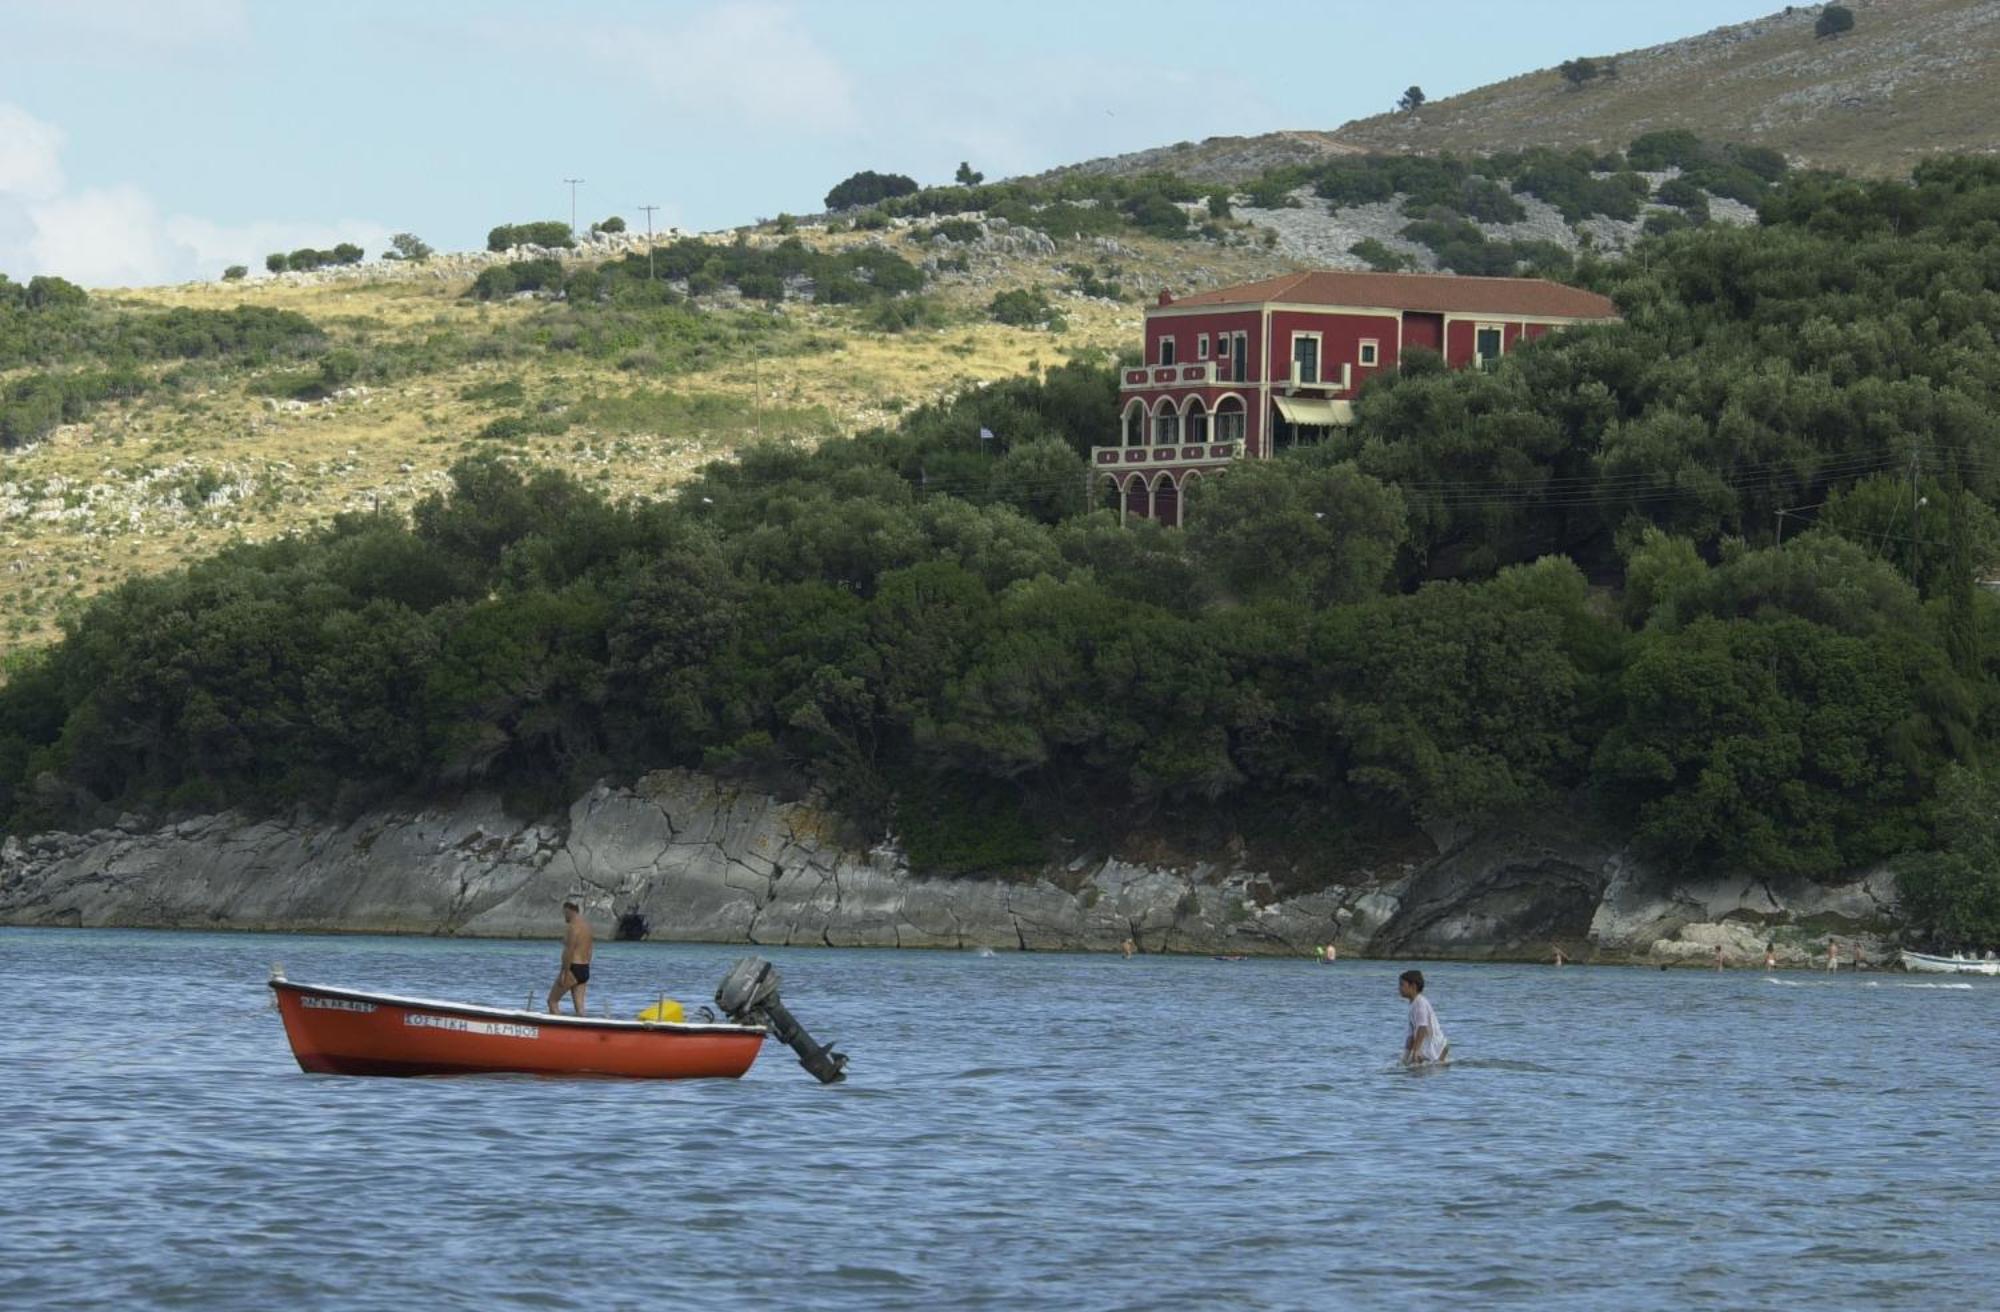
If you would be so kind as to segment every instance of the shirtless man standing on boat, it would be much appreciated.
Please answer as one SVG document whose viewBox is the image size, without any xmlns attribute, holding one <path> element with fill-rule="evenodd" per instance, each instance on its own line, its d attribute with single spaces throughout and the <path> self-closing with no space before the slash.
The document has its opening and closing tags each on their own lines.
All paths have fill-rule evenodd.
<svg viewBox="0 0 2000 1312">
<path fill-rule="evenodd" d="M 565 993 L 569 994 L 576 1014 L 585 1015 L 585 1001 L 594 941 L 587 921 L 582 915 L 579 903 L 567 900 L 562 907 L 567 927 L 565 933 L 560 973 L 548 996 L 548 1011 L 558 1013 L 560 1000 Z"/>
</svg>

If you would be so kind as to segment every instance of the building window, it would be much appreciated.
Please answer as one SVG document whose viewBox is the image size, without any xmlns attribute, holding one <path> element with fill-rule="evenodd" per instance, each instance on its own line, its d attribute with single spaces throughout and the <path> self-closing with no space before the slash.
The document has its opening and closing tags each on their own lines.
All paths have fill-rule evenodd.
<svg viewBox="0 0 2000 1312">
<path fill-rule="evenodd" d="M 1242 382 L 1247 381 L 1248 357 L 1248 336 L 1244 333 L 1236 333 L 1233 338 L 1233 381 Z"/>
<path fill-rule="evenodd" d="M 1246 413 L 1241 398 L 1230 397 L 1218 403 L 1214 416 L 1215 440 L 1219 442 L 1242 442 L 1245 437 L 1245 427 Z"/>
<path fill-rule="evenodd" d="M 1218 357 L 1225 358 L 1229 357 L 1231 353 L 1230 346 L 1230 337 L 1226 334 L 1217 334 L 1216 343 L 1216 352 Z"/>
<path fill-rule="evenodd" d="M 1125 411 L 1122 435 L 1122 442 L 1126 447 L 1144 445 L 1146 412 L 1143 403 L 1135 400 Z"/>
<path fill-rule="evenodd" d="M 1191 401 L 1184 418 L 1185 431 L 1183 440 L 1192 443 L 1205 443 L 1208 439 L 1208 414 L 1198 398 Z"/>
<path fill-rule="evenodd" d="M 1160 366 L 1173 366 L 1176 362 L 1175 338 L 1163 336 L 1160 340 L 1158 349 L 1159 361 Z"/>
<path fill-rule="evenodd" d="M 1199 360 L 1207 360 L 1210 356 L 1210 339 L 1208 334 L 1204 333 L 1197 336 L 1197 352 Z"/>
<path fill-rule="evenodd" d="M 1379 359 L 1379 349 L 1377 340 L 1365 339 L 1359 343 L 1359 363 L 1364 367 L 1377 366 Z"/>
<path fill-rule="evenodd" d="M 1497 326 L 1480 326 L 1476 329 L 1475 340 L 1475 353 L 1479 366 L 1483 368 L 1490 367 L 1502 354 L 1502 329 Z"/>
<path fill-rule="evenodd" d="M 1320 340 L 1318 334 L 1302 334 L 1293 335 L 1292 357 L 1298 382 L 1305 384 L 1315 384 L 1319 382 L 1319 356 Z"/>
<path fill-rule="evenodd" d="M 1154 446 L 1167 446 L 1177 444 L 1179 439 L 1179 415 L 1168 402 L 1162 402 L 1154 421 Z"/>
</svg>

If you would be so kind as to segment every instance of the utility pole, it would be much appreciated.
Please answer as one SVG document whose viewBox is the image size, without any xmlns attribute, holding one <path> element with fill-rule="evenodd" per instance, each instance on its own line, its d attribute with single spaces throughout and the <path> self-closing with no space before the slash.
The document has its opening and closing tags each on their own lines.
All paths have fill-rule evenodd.
<svg viewBox="0 0 2000 1312">
<path fill-rule="evenodd" d="M 648 270 L 649 282 L 654 280 L 654 253 L 653 214 L 660 206 L 648 204 L 637 207 L 646 213 L 647 221 L 648 251 Z"/>
<path fill-rule="evenodd" d="M 562 180 L 571 188 L 572 210 L 572 215 L 570 227 L 570 234 L 573 240 L 576 236 L 577 220 L 577 193 L 576 188 L 586 180 L 579 178 L 566 178 Z"/>
<path fill-rule="evenodd" d="M 1911 466 L 1912 500 L 1911 542 L 1912 550 L 1912 584 L 1922 595 L 1921 562 L 1920 511 L 1926 501 L 1920 495 L 1920 451 L 1913 451 Z"/>
</svg>

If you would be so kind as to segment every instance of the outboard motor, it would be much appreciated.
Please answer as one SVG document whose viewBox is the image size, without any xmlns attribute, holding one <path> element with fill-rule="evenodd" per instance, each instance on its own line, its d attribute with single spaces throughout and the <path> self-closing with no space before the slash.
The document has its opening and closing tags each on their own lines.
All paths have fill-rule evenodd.
<svg viewBox="0 0 2000 1312">
<path fill-rule="evenodd" d="M 842 1081 L 848 1057 L 835 1051 L 831 1045 L 819 1046 L 788 1011 L 779 997 L 779 975 L 773 964 L 755 956 L 740 959 L 725 976 L 715 994 L 716 1003 L 731 1020 L 739 1024 L 764 1026 L 798 1053 L 800 1064 L 820 1081 L 828 1084 Z"/>
</svg>

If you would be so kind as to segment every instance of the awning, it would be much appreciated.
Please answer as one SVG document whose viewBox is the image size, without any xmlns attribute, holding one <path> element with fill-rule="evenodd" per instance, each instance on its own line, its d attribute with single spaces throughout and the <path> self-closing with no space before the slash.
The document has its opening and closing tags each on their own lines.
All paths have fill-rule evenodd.
<svg viewBox="0 0 2000 1312">
<path fill-rule="evenodd" d="M 1295 425 L 1331 426 L 1346 426 L 1353 422 L 1352 402 L 1322 399 L 1278 396 L 1273 399 L 1281 415 L 1289 422 Z"/>
</svg>

